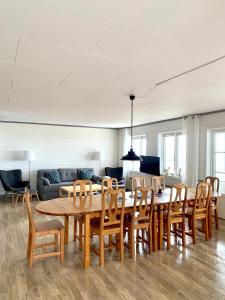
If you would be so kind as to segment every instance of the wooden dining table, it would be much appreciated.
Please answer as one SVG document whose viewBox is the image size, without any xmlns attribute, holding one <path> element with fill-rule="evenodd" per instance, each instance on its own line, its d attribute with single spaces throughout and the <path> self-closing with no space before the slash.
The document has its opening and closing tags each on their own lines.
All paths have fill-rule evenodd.
<svg viewBox="0 0 225 300">
<path fill-rule="evenodd" d="M 99 218 L 101 215 L 102 206 L 101 199 L 101 194 L 96 194 L 98 195 L 93 195 L 92 200 L 87 200 L 86 203 L 81 203 L 78 201 L 74 204 L 73 198 L 59 198 L 42 202 L 37 204 L 35 208 L 37 212 L 48 215 L 57 216 L 61 216 L 65 218 L 65 243 L 68 243 L 69 229 L 69 216 L 73 216 L 82 214 L 84 218 L 84 240 L 83 263 L 84 268 L 88 268 L 90 265 L 90 239 L 91 241 L 90 223 L 92 218 Z M 153 251 L 155 251 L 163 249 L 163 212 L 166 204 L 167 206 L 170 199 L 170 188 L 166 188 L 162 194 L 155 195 L 154 202 L 153 225 Z M 133 205 L 134 198 L 132 197 L 131 192 L 126 192 L 125 209 L 125 214 L 128 214 L 132 213 Z M 195 189 L 189 187 L 187 198 L 187 202 L 192 202 L 195 198 Z M 212 236 L 212 217 L 211 202 L 209 208 L 209 238 L 213 237 Z M 212 191 L 210 202 L 213 197 L 219 198 L 220 194 Z"/>
</svg>

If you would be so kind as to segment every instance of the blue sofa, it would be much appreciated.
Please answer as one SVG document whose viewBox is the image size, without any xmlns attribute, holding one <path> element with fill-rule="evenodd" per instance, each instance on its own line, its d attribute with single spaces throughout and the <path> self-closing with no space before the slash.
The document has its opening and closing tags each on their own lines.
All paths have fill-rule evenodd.
<svg viewBox="0 0 225 300">
<path fill-rule="evenodd" d="M 66 186 L 73 185 L 74 180 L 83 179 L 90 179 L 94 183 L 101 183 L 101 177 L 95 175 L 93 168 L 61 168 L 57 169 L 46 169 L 38 170 L 37 175 L 37 188 L 39 196 L 41 200 L 46 200 L 55 198 L 59 197 L 59 190 L 61 186 Z M 84 177 L 86 173 L 87 178 Z"/>
</svg>

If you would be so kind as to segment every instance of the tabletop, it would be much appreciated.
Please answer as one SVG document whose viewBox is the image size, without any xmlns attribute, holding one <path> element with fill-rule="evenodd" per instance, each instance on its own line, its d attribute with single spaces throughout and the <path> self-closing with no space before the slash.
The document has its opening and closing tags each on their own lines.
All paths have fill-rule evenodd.
<svg viewBox="0 0 225 300">
<path fill-rule="evenodd" d="M 91 202 L 88 198 L 85 203 L 80 204 L 80 202 L 77 198 L 75 205 L 74 205 L 72 197 L 66 198 L 58 198 L 51 200 L 41 202 L 36 205 L 35 209 L 40 213 L 49 215 L 60 216 L 70 216 L 83 213 L 93 212 L 97 212 L 102 210 L 101 198 L 101 194 L 93 195 Z M 169 203 L 171 189 L 167 188 L 162 194 L 155 195 L 154 200 L 154 205 L 161 205 Z M 131 195 L 131 192 L 125 192 L 125 208 L 133 207 L 133 203 L 134 199 Z M 189 188 L 188 193 L 187 200 L 190 201 L 195 198 L 195 189 Z M 212 197 L 218 197 L 221 195 L 216 192 L 212 193 Z M 119 207 L 119 200 L 118 205 Z"/>
</svg>

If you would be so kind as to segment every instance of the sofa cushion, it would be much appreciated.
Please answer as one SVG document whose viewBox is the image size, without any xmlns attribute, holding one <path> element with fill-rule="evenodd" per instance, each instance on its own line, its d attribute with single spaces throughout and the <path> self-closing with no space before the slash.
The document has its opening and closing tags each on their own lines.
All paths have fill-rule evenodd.
<svg viewBox="0 0 225 300">
<path fill-rule="evenodd" d="M 85 169 L 80 169 L 79 175 L 79 179 L 83 180 L 86 179 L 91 180 L 93 175 L 94 175 L 94 173 L 93 169 L 83 168 Z"/>
<path fill-rule="evenodd" d="M 44 187 L 43 188 L 45 192 L 52 192 L 59 191 L 60 187 L 63 186 L 72 186 L 73 184 L 73 182 L 59 182 L 61 183 L 54 184 L 50 184 L 50 186 L 44 185 Z"/>
<path fill-rule="evenodd" d="M 60 177 L 62 182 L 68 182 L 72 181 L 71 182 L 77 179 L 77 169 L 71 168 L 63 168 L 59 169 L 59 171 Z"/>
<path fill-rule="evenodd" d="M 50 182 L 52 184 L 60 183 L 61 182 L 60 175 L 58 170 L 54 170 L 55 169 L 45 172 L 45 176 L 43 177 L 46 177 Z"/>
<path fill-rule="evenodd" d="M 49 179 L 43 176 L 40 177 L 40 178 L 44 183 L 45 185 L 49 186 L 50 184 L 50 183 Z"/>
</svg>

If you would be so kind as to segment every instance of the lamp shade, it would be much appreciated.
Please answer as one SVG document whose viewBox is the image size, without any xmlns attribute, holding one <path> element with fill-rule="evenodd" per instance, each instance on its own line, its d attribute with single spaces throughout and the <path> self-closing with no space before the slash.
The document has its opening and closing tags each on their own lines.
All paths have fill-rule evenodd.
<svg viewBox="0 0 225 300">
<path fill-rule="evenodd" d="M 132 147 L 131 147 L 127 154 L 120 159 L 122 160 L 135 161 L 139 161 L 141 160 L 139 156 L 135 154 L 135 153 Z"/>
<path fill-rule="evenodd" d="M 96 151 L 94 154 L 94 160 L 98 160 L 101 161 L 105 159 L 104 156 L 103 152 L 99 151 Z"/>
<path fill-rule="evenodd" d="M 35 152 L 31 150 L 27 150 L 29 151 L 24 151 L 23 158 L 24 161 L 35 161 L 36 159 Z"/>
</svg>

